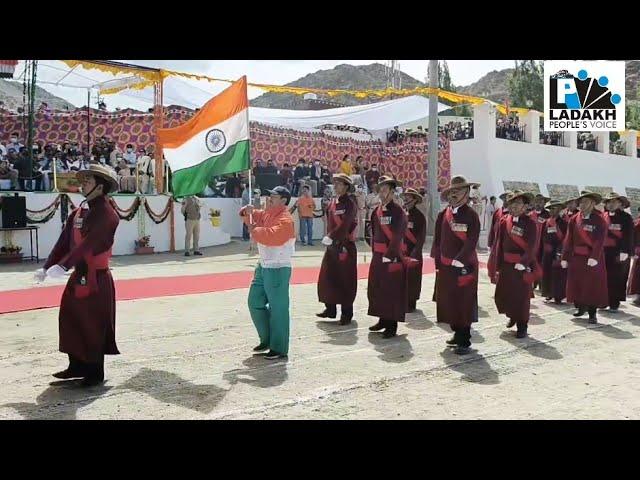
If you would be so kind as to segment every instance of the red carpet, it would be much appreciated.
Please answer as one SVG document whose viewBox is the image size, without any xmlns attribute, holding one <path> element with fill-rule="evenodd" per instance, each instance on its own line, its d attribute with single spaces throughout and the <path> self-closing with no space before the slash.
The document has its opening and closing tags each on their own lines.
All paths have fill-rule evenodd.
<svg viewBox="0 0 640 480">
<path fill-rule="evenodd" d="M 161 277 L 121 280 L 116 281 L 116 292 L 118 301 L 181 295 L 207 293 L 237 289 L 249 287 L 253 276 L 252 271 L 221 273 L 171 277 Z M 0 314 L 6 313 L 58 307 L 64 286 L 52 286 L 0 292 Z M 294 268 L 291 284 L 311 284 L 317 282 L 319 267 Z M 423 269 L 423 274 L 434 273 L 435 269 L 433 261 L 429 258 L 425 258 Z M 358 279 L 367 279 L 369 264 L 358 264 Z"/>
</svg>

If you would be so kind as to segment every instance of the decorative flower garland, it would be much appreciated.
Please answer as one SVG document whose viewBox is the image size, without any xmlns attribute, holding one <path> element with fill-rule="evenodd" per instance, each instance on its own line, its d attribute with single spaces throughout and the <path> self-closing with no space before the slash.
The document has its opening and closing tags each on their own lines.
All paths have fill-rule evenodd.
<svg viewBox="0 0 640 480">
<path fill-rule="evenodd" d="M 110 197 L 109 201 L 121 220 L 130 221 L 133 219 L 138 211 L 141 202 L 140 197 L 136 197 L 133 202 L 130 208 L 126 209 L 121 209 L 117 204 L 113 197 Z"/>
<path fill-rule="evenodd" d="M 173 207 L 173 198 L 169 198 L 167 204 L 162 212 L 163 213 L 158 214 L 153 211 L 146 200 L 146 198 L 144 202 L 144 207 L 148 214 L 154 222 L 154 223 L 159 224 L 165 221 L 169 215 L 171 210 Z"/>
</svg>

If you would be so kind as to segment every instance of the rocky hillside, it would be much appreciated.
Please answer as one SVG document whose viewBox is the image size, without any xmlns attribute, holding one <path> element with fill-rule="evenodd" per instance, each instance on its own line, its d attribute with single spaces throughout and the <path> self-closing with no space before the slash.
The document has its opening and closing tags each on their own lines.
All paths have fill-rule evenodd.
<svg viewBox="0 0 640 480">
<path fill-rule="evenodd" d="M 0 79 L 0 101 L 4 102 L 4 107 L 13 110 L 23 106 L 23 86 L 22 82 Z M 61 98 L 53 95 L 40 86 L 36 86 L 36 100 L 35 102 L 36 108 L 43 102 L 47 103 L 50 109 L 63 109 L 67 108 L 72 109 L 76 108 L 72 104 Z"/>
</svg>

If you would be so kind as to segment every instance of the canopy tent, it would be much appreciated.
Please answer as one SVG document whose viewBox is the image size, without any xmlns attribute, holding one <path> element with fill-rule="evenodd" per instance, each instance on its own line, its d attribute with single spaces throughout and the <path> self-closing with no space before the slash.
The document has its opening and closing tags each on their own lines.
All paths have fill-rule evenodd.
<svg viewBox="0 0 640 480">
<path fill-rule="evenodd" d="M 370 104 L 321 110 L 287 110 L 250 107 L 249 112 L 250 120 L 271 125 L 294 128 L 314 129 L 326 124 L 355 126 L 366 129 L 378 138 L 385 138 L 386 132 L 397 126 L 401 128 L 409 124 L 420 124 L 424 127 L 428 127 L 428 119 L 429 99 L 421 96 L 409 96 L 402 98 Z M 438 112 L 452 108 L 442 103 L 438 103 Z"/>
</svg>

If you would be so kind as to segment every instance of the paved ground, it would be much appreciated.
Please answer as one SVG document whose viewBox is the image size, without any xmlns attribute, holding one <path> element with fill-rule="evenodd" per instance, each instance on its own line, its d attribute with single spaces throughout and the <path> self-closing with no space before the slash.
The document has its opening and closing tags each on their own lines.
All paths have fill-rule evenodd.
<svg viewBox="0 0 640 480">
<path fill-rule="evenodd" d="M 589 326 L 585 319 L 575 321 L 568 306 L 554 307 L 534 299 L 529 340 L 516 340 L 513 333 L 504 330 L 505 319 L 494 310 L 493 289 L 483 272 L 480 289 L 480 321 L 475 327 L 472 339 L 476 352 L 460 359 L 443 346 L 450 333 L 448 327 L 434 323 L 435 306 L 430 300 L 433 284 L 433 276 L 424 276 L 423 296 L 417 313 L 410 315 L 394 340 L 384 340 L 366 329 L 375 321 L 366 315 L 366 281 L 361 281 L 355 307 L 357 322 L 347 327 L 320 321 L 313 314 L 319 310 L 314 285 L 293 286 L 291 290 L 293 314 L 290 360 L 273 364 L 250 353 L 257 340 L 246 306 L 246 289 L 208 294 L 119 302 L 117 341 L 123 355 L 107 358 L 107 384 L 82 390 L 73 382 L 57 386 L 49 374 L 65 366 L 65 357 L 57 351 L 57 309 L 0 315 L 0 418 L 57 419 L 208 419 L 259 418 L 282 419 L 363 419 L 367 418 L 436 419 L 577 418 L 581 419 L 640 418 L 640 309 L 627 304 L 617 315 L 601 313 L 601 325 Z M 251 269 L 256 260 L 245 253 L 246 244 L 239 243 L 206 250 L 206 257 L 185 259 L 177 254 L 116 258 L 113 265 L 116 278 L 182 275 Z M 31 287 L 31 265 L 0 267 L 0 290 Z M 296 254 L 295 266 L 319 265 L 322 252 L 319 247 L 308 248 Z"/>
</svg>

